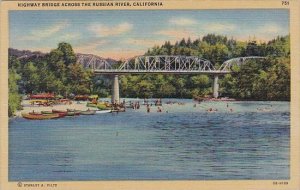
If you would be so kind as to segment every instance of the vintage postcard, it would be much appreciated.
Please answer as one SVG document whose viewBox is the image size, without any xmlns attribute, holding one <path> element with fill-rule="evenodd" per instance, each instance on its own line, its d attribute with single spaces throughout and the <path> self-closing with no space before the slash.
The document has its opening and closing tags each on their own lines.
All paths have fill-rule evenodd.
<svg viewBox="0 0 300 190">
<path fill-rule="evenodd" d="M 1 176 L 0 190 L 29 189 L 75 189 L 165 189 L 176 190 L 195 189 L 296 190 L 300 189 L 299 176 L 300 169 L 299 162 L 299 78 L 300 68 L 299 55 L 300 37 L 299 0 L 247 1 L 201 1 L 197 0 L 183 1 L 1 1 L 1 113 Z"/>
</svg>

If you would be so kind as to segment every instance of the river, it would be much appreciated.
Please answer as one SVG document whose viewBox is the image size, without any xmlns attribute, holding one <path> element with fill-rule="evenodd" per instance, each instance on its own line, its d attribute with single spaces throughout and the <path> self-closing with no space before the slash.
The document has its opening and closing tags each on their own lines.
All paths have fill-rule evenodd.
<svg viewBox="0 0 300 190">
<path fill-rule="evenodd" d="M 127 109 L 125 113 L 103 114 L 91 116 L 83 116 L 69 117 L 53 120 L 32 121 L 21 118 L 12 118 L 9 122 L 9 181 L 20 181 L 101 180 L 221 180 L 248 179 L 289 179 L 290 151 L 289 143 L 290 139 L 290 102 L 228 102 L 228 107 L 226 102 L 204 102 L 195 106 L 193 100 L 181 99 L 163 99 L 163 102 L 171 101 L 182 102 L 182 104 L 163 104 L 163 109 L 161 113 L 156 112 L 156 107 L 151 107 L 151 112 L 147 114 L 145 105 L 138 110 Z M 217 112 L 206 112 L 210 108 L 217 109 Z"/>
</svg>

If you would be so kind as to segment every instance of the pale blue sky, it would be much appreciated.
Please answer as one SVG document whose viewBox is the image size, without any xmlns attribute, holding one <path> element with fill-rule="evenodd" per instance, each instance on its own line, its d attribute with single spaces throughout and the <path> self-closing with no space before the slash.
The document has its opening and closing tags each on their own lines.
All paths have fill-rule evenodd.
<svg viewBox="0 0 300 190">
<path fill-rule="evenodd" d="M 20 49 L 48 52 L 52 49 L 56 48 L 58 43 L 63 41 L 71 43 L 75 51 L 79 53 L 92 53 L 104 57 L 109 57 L 117 59 L 131 57 L 135 55 L 140 55 L 155 45 L 161 45 L 167 40 L 174 42 L 181 39 L 190 37 L 192 39 L 200 38 L 209 33 L 221 34 L 239 40 L 245 41 L 254 38 L 259 41 L 266 41 L 274 38 L 279 35 L 287 35 L 289 32 L 289 11 L 284 9 L 264 10 L 192 10 L 184 11 L 174 10 L 120 11 L 106 11 L 102 10 L 94 11 L 10 11 L 9 17 L 10 21 L 10 47 Z"/>
</svg>

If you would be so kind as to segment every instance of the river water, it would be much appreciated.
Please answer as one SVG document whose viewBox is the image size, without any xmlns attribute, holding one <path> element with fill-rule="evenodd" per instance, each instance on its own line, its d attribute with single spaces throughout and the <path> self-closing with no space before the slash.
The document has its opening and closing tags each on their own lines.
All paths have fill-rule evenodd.
<svg viewBox="0 0 300 190">
<path fill-rule="evenodd" d="M 157 114 L 155 106 L 151 107 L 151 112 L 147 114 L 145 105 L 138 110 L 128 109 L 125 113 L 103 114 L 91 116 L 81 116 L 64 118 L 55 120 L 33 121 L 17 118 L 10 119 L 9 124 L 9 181 L 27 181 L 92 180 L 165 180 L 218 180 L 251 179 L 289 179 L 290 139 L 290 102 L 229 102 L 227 108 L 227 102 L 204 102 L 195 106 L 193 100 L 165 99 L 162 102 L 171 101 L 181 102 L 185 105 L 169 104 L 163 104 L 163 112 Z M 218 112 L 206 112 L 208 108 L 218 109 Z"/>
</svg>

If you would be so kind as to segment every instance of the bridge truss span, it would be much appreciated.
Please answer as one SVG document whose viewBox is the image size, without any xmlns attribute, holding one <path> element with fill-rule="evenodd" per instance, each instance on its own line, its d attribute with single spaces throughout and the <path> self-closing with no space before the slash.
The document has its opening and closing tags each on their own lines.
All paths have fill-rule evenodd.
<svg viewBox="0 0 300 190">
<path fill-rule="evenodd" d="M 77 57 L 77 62 L 81 63 L 84 68 L 92 69 L 95 74 L 106 74 L 113 75 L 112 98 L 112 103 L 119 103 L 119 88 L 118 75 L 123 74 L 144 74 L 148 73 L 167 74 L 206 74 L 213 75 L 214 79 L 213 82 L 213 97 L 216 98 L 220 95 L 218 95 L 219 86 L 218 81 L 219 75 L 223 75 L 232 72 L 232 67 L 236 65 L 236 66 L 240 66 L 246 62 L 250 59 L 265 59 L 265 57 L 254 56 L 246 57 L 240 57 L 231 59 L 224 62 L 219 69 L 216 69 L 212 63 L 208 60 L 195 56 L 185 56 L 175 55 L 171 56 L 169 55 L 147 56 L 137 56 L 127 60 L 120 65 L 111 66 L 106 59 L 97 56 L 86 54 L 78 54 Z"/>
<path fill-rule="evenodd" d="M 218 72 L 210 61 L 196 56 L 175 56 L 161 55 L 159 56 L 137 56 L 129 59 L 122 63 L 119 67 L 115 69 L 99 67 L 94 69 L 95 73 L 104 74 L 114 73 L 117 74 L 127 74 L 125 73 L 132 74 L 154 73 L 177 74 L 200 74 L 198 73 L 212 74 Z"/>
<path fill-rule="evenodd" d="M 260 59 L 264 59 L 267 57 L 255 56 L 249 56 L 247 57 L 239 57 L 230 59 L 226 61 L 222 64 L 218 70 L 221 72 L 231 72 L 233 67 L 236 66 L 240 67 L 243 64 L 250 60 Z"/>
<path fill-rule="evenodd" d="M 121 65 L 119 69 L 120 70 L 127 70 L 152 71 L 158 71 L 167 72 L 174 71 L 172 72 L 189 71 L 196 71 L 201 72 L 210 71 L 214 71 L 215 69 L 211 62 L 202 58 L 194 56 L 169 56 L 162 55 L 158 56 L 138 56 L 128 60 Z"/>
<path fill-rule="evenodd" d="M 88 68 L 93 70 L 94 71 L 100 68 L 100 69 L 111 70 L 112 68 L 111 64 L 108 63 L 104 58 L 97 56 L 89 54 L 78 54 L 76 55 L 77 59 L 77 62 L 81 64 L 84 68 Z"/>
</svg>

